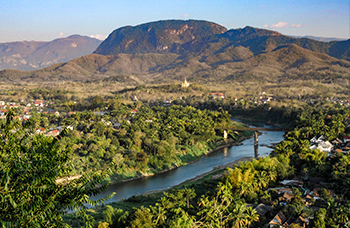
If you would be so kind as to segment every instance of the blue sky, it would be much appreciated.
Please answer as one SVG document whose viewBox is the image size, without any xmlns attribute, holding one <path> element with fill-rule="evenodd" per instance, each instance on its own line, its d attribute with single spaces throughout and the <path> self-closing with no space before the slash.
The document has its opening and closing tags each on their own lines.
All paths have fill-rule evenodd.
<svg viewBox="0 0 350 228">
<path fill-rule="evenodd" d="M 197 19 L 211 21 L 224 26 L 229 29 L 243 28 L 248 25 L 253 27 L 271 29 L 286 35 L 296 35 L 300 36 L 309 35 L 327 37 L 349 38 L 350 32 L 349 18 L 350 10 L 349 0 L 247 0 L 178 0 L 174 1 L 160 0 L 79 0 L 57 0 L 53 1 L 43 0 L 0 0 L 0 43 L 25 40 L 48 41 L 61 37 L 77 34 L 103 38 L 117 28 L 128 25 L 136 25 L 152 21 L 171 19 Z"/>
</svg>

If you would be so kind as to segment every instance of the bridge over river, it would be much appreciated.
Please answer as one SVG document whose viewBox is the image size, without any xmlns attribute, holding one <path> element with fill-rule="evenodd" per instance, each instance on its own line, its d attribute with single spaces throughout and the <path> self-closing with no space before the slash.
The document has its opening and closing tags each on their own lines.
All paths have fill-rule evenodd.
<svg viewBox="0 0 350 228">
<path fill-rule="evenodd" d="M 216 130 L 223 130 L 244 131 L 254 131 L 254 153 L 256 160 L 258 157 L 258 132 L 261 131 L 271 131 L 288 132 L 294 130 L 292 129 L 275 128 L 271 128 L 255 127 L 254 128 L 248 127 L 239 127 L 241 128 L 235 127 L 217 127 Z"/>
</svg>

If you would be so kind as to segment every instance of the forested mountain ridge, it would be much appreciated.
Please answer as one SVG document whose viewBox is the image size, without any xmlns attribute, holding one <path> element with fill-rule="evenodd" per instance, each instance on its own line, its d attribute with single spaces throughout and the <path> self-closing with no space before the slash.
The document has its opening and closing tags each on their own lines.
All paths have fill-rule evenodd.
<svg viewBox="0 0 350 228">
<path fill-rule="evenodd" d="M 89 54 L 91 54 L 102 41 L 85 36 L 73 35 L 68 37 L 56 39 L 52 41 L 46 42 L 29 41 L 0 43 L 0 69 L 5 69 L 9 68 L 21 70 L 33 70 L 47 67 L 53 64 L 66 62 L 79 57 Z"/>
<path fill-rule="evenodd" d="M 105 55 L 115 55 L 121 53 L 133 54 L 138 53 L 177 53 L 179 48 L 184 44 L 200 38 L 210 36 L 214 34 L 220 34 L 226 32 L 227 29 L 215 23 L 204 21 L 190 20 L 186 21 L 180 20 L 166 20 L 162 21 L 159 21 L 142 24 L 134 27 L 130 26 L 123 27 L 115 30 L 110 34 L 106 40 L 101 43 L 94 53 Z"/>
</svg>

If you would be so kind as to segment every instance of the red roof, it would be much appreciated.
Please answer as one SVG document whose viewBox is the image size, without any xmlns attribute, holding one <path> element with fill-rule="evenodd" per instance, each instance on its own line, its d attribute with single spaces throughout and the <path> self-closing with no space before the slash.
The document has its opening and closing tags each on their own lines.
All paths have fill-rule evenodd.
<svg viewBox="0 0 350 228">
<path fill-rule="evenodd" d="M 44 100 L 35 100 L 35 104 L 41 104 L 45 102 Z"/>
</svg>

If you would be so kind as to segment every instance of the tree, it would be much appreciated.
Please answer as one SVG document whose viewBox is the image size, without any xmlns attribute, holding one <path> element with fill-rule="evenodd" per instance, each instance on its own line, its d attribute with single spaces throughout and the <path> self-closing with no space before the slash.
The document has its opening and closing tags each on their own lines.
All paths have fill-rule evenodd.
<svg viewBox="0 0 350 228">
<path fill-rule="evenodd" d="M 326 227 L 325 220 L 327 212 L 327 210 L 323 208 L 319 209 L 316 213 L 314 220 L 312 220 L 311 227 L 324 228 Z"/>
<path fill-rule="evenodd" d="M 88 195 L 94 195 L 105 189 L 108 185 L 101 182 L 108 176 L 107 170 L 100 173 L 87 173 L 78 178 L 68 181 L 66 177 L 70 176 L 72 169 L 69 160 L 71 152 L 70 148 L 63 148 L 60 144 L 60 138 L 67 134 L 66 128 L 59 136 L 54 138 L 41 135 L 32 134 L 25 128 L 27 127 L 13 121 L 13 113 L 10 109 L 7 113 L 7 119 L 0 127 L 1 138 L 0 145 L 0 224 L 4 227 L 61 227 L 65 226 L 61 216 L 69 210 L 75 210 L 78 216 L 86 221 L 86 225 L 90 226 L 92 222 L 92 218 L 85 213 L 86 203 L 94 205 L 103 201 L 90 201 Z M 102 187 L 97 188 L 98 184 Z"/>
<path fill-rule="evenodd" d="M 132 228 L 136 228 L 141 227 L 150 228 L 154 227 L 154 224 L 152 220 L 153 215 L 152 214 L 150 209 L 143 206 L 140 207 L 142 208 L 134 208 L 135 211 L 133 215 L 134 217 L 134 218 L 130 223 L 130 224 Z"/>
<path fill-rule="evenodd" d="M 239 199 L 240 196 L 238 194 L 234 195 L 232 193 L 232 187 L 229 181 L 227 179 L 224 183 L 219 183 L 217 191 L 217 195 L 211 199 L 207 196 L 202 196 L 199 202 L 200 210 L 197 214 L 202 217 L 196 223 L 202 226 L 207 227 L 226 227 L 231 223 L 230 227 L 245 227 L 250 225 L 254 221 L 258 221 L 258 216 L 256 216 L 256 211 L 249 209 L 244 202 Z"/>
</svg>

